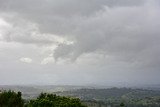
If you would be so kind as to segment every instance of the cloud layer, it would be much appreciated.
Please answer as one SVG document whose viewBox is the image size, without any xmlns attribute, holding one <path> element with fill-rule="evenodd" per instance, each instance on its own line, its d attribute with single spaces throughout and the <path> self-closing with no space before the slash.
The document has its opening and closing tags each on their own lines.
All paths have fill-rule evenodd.
<svg viewBox="0 0 160 107">
<path fill-rule="evenodd" d="M 15 57 L 25 57 L 25 56 L 34 58 L 35 63 L 44 65 L 51 64 L 55 65 L 46 69 L 50 72 L 57 66 L 62 64 L 64 68 L 69 65 L 74 65 L 79 68 L 76 68 L 77 72 L 82 72 L 83 77 L 86 77 L 86 81 L 94 81 L 102 82 L 102 84 L 109 83 L 108 81 L 115 82 L 121 80 L 124 82 L 130 82 L 134 83 L 135 80 L 145 83 L 145 80 L 151 80 L 155 78 L 152 83 L 157 81 L 157 74 L 159 75 L 160 66 L 159 68 L 160 59 L 159 56 L 160 52 L 159 47 L 160 49 L 160 21 L 159 23 L 160 15 L 160 2 L 157 0 L 107 0 L 92 0 L 92 2 L 87 0 L 52 0 L 33 0 L 35 1 L 27 0 L 22 1 L 18 0 L 13 1 L 9 0 L 4 1 L 0 0 L 0 38 L 1 44 L 7 43 L 16 44 L 29 48 L 31 50 L 35 50 L 35 52 L 27 52 Z M 70 83 L 70 79 L 66 78 L 67 75 L 64 70 L 61 75 Z M 69 74 L 73 73 L 77 78 L 79 76 L 67 67 L 66 72 L 70 71 Z M 132 76 L 131 75 L 137 76 L 130 80 L 121 78 Z M 146 77 L 144 81 L 140 79 L 144 72 L 145 72 Z M 22 52 L 21 47 L 15 51 Z M 100 78 L 105 79 L 103 83 Z M 93 65 L 96 66 L 93 71 Z M 115 75 L 119 75 L 120 72 L 120 76 L 115 77 Z M 81 67 L 85 67 L 82 71 Z M 104 78 L 108 76 L 108 80 Z M 7 51 L 1 50 L 5 53 Z M 59 74 L 56 73 L 58 78 Z M 148 76 L 152 74 L 152 77 Z M 85 84 L 85 81 L 81 82 Z M 64 82 L 58 79 L 59 81 Z M 99 77 L 95 76 L 99 75 Z"/>
</svg>

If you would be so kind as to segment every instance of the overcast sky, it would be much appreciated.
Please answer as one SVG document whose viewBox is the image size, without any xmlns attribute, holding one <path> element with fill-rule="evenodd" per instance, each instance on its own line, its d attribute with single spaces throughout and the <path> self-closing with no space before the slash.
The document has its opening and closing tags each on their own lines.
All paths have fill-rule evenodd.
<svg viewBox="0 0 160 107">
<path fill-rule="evenodd" d="M 160 84 L 160 15 L 160 0 L 0 0 L 0 84 L 19 84 L 56 85 L 94 85 L 92 84 L 101 85 L 108 85 L 112 86 L 123 85 Z"/>
</svg>

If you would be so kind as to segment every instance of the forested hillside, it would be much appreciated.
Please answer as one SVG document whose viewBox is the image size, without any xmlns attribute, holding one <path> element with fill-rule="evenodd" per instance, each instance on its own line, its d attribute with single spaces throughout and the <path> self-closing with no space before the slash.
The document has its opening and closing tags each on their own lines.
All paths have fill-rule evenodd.
<svg viewBox="0 0 160 107">
<path fill-rule="evenodd" d="M 93 89 L 89 88 L 91 89 L 75 89 L 68 91 L 62 91 L 46 93 L 41 93 L 37 96 L 33 97 L 35 95 L 34 91 L 32 96 L 32 91 L 30 90 L 29 89 L 30 92 L 28 96 L 26 100 L 25 97 L 22 97 L 24 92 L 20 92 L 16 91 L 17 92 L 11 91 L 4 91 L 4 90 L 0 92 L 0 107 L 87 107 L 136 107 L 160 107 L 160 91 L 152 90 L 141 89 L 121 88 L 117 88 L 99 89 Z"/>
<path fill-rule="evenodd" d="M 109 106 L 114 107 L 119 107 L 120 104 L 123 103 L 128 107 L 160 107 L 160 91 L 150 90 L 143 89 L 139 89 L 121 88 L 111 88 L 109 89 L 82 89 L 71 91 L 59 92 L 57 93 L 58 95 L 69 96 L 77 97 L 84 101 L 87 104 L 91 106 L 89 107 L 97 107 L 101 105 L 101 106 L 103 105 L 105 107 Z"/>
</svg>

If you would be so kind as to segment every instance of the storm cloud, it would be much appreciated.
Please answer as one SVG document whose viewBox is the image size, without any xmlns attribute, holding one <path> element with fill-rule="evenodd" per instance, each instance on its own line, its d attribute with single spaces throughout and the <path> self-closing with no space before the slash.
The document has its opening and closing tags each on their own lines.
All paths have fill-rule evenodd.
<svg viewBox="0 0 160 107">
<path fill-rule="evenodd" d="M 48 80 L 44 80 L 44 84 L 99 84 L 103 85 L 108 84 L 117 84 L 121 83 L 134 84 L 138 83 L 143 84 L 148 83 L 145 81 L 150 81 L 149 83 L 153 83 L 158 84 L 160 72 L 159 73 L 160 67 L 159 68 L 160 60 L 159 56 L 160 52 L 160 21 L 159 23 L 160 15 L 160 4 L 159 0 L 91 0 L 93 1 L 85 0 L 33 0 L 0 0 L 0 48 L 1 46 L 0 57 L 4 62 L 0 61 L 0 64 L 7 63 L 6 67 L 13 67 L 16 71 L 19 65 L 23 64 L 22 68 L 30 65 L 32 69 L 24 70 L 27 74 L 33 72 L 35 76 L 39 75 L 37 81 L 41 81 L 44 75 L 48 76 Z M 7 72 L 11 71 L 3 65 L 0 69 L 3 69 L 0 73 Z M 24 58 L 30 59 L 32 63 L 27 63 L 28 65 L 22 63 Z M 11 50 L 16 55 L 10 55 Z M 84 77 L 83 81 L 77 78 Z M 39 72 L 32 70 L 37 68 Z M 24 83 L 31 83 L 26 81 L 24 79 Z M 16 64 L 16 68 L 12 66 Z"/>
</svg>

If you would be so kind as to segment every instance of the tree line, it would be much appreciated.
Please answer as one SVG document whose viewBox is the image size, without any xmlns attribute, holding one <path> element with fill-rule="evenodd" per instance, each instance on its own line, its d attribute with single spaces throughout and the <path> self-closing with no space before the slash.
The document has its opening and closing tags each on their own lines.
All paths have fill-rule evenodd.
<svg viewBox="0 0 160 107">
<path fill-rule="evenodd" d="M 83 105 L 80 100 L 81 99 L 75 98 L 60 96 L 58 96 L 54 94 L 42 93 L 35 99 L 32 99 L 28 101 L 24 101 L 26 100 L 22 99 L 22 95 L 21 92 L 15 92 L 10 90 L 8 91 L 0 91 L 0 107 L 88 107 L 84 105 Z"/>
</svg>

